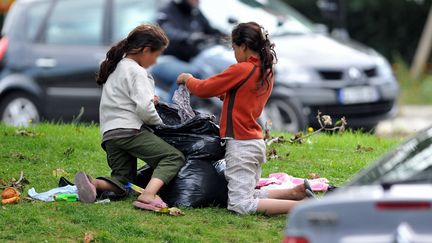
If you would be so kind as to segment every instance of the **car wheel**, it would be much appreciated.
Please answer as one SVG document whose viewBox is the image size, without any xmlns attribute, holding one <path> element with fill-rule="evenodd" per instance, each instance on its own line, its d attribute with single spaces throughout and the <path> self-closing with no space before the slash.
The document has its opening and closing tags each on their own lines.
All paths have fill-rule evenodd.
<svg viewBox="0 0 432 243">
<path fill-rule="evenodd" d="M 277 131 L 294 133 L 306 130 L 307 125 L 308 125 L 306 116 L 303 113 L 301 105 L 289 99 L 275 98 L 277 99 L 269 99 L 266 106 L 263 111 L 259 119 L 259 124 L 264 125 L 267 120 L 271 120 L 272 124 L 271 129 Z"/>
<path fill-rule="evenodd" d="M 40 114 L 35 101 L 32 97 L 27 94 L 20 92 L 12 93 L 8 95 L 1 101 L 0 108 L 1 121 L 8 125 L 17 126 L 28 126 L 33 123 L 38 123 L 40 120 Z"/>
</svg>

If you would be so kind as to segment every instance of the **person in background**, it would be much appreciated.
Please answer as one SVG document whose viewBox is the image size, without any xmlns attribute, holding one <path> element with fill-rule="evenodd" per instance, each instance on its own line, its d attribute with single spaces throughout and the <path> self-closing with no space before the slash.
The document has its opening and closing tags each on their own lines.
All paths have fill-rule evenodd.
<svg viewBox="0 0 432 243">
<path fill-rule="evenodd" d="M 308 181 L 291 189 L 257 190 L 255 188 L 261 175 L 261 166 L 266 160 L 266 145 L 263 139 L 262 127 L 257 123 L 257 119 L 260 115 L 272 91 L 274 80 L 273 65 L 277 60 L 276 54 L 274 50 L 274 44 L 270 42 L 267 32 L 256 22 L 240 23 L 233 29 L 231 36 L 232 46 L 237 63 L 232 65 L 221 73 L 204 80 L 197 79 L 189 73 L 182 73 L 177 78 L 177 83 L 186 85 L 192 94 L 204 98 L 216 96 L 223 98 L 223 106 L 220 121 L 220 137 L 226 141 L 226 150 L 225 159 L 226 163 L 225 176 L 228 182 L 228 209 L 240 214 L 248 214 L 258 212 L 270 215 L 287 213 L 302 200 L 312 193 Z"/>
<path fill-rule="evenodd" d="M 141 159 L 154 169 L 151 180 L 138 198 L 134 205 L 144 209 L 157 210 L 168 206 L 157 195 L 159 189 L 173 178 L 184 163 L 184 157 L 182 153 L 154 134 L 146 125 L 155 125 L 163 123 L 156 110 L 155 105 L 158 101 L 155 91 L 155 84 L 153 79 L 146 69 L 157 61 L 158 57 L 168 45 L 169 41 L 163 30 L 159 27 L 154 25 L 140 25 L 130 32 L 127 37 L 115 45 L 107 52 L 106 59 L 102 62 L 97 78 L 97 83 L 103 86 L 100 104 L 100 130 L 102 137 L 102 146 L 106 152 L 108 164 L 111 169 L 111 177 L 100 177 L 96 179 L 92 179 L 83 172 L 78 172 L 75 177 L 75 183 L 78 189 L 79 200 L 86 203 L 95 202 L 98 192 L 104 192 L 125 193 L 125 185 L 129 182 L 134 183 L 137 172 L 137 158 Z"/>
<path fill-rule="evenodd" d="M 169 99 L 171 99 L 177 87 L 176 82 L 176 77 L 182 72 L 187 72 L 192 74 L 196 77 L 202 77 L 199 68 L 189 63 L 191 59 L 198 55 L 202 48 L 202 45 L 211 39 L 215 40 L 219 40 L 225 36 L 218 30 L 212 27 L 207 19 L 202 13 L 199 8 L 199 0 L 173 0 L 158 12 L 157 22 L 166 33 L 171 43 L 163 53 L 170 56 L 165 58 L 163 62 L 158 63 L 151 68 L 151 71 L 155 77 L 170 87 L 169 94 Z"/>
</svg>

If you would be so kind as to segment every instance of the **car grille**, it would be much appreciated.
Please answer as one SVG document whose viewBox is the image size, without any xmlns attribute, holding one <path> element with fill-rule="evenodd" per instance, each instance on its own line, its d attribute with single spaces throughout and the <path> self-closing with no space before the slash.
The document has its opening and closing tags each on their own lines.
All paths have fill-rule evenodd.
<svg viewBox="0 0 432 243">
<path fill-rule="evenodd" d="M 318 70 L 318 72 L 320 76 L 323 80 L 342 80 L 344 75 L 344 71 L 340 70 Z M 369 78 L 376 77 L 377 75 L 377 71 L 376 67 L 371 67 L 373 68 L 363 69 L 362 71 L 365 76 Z"/>
<path fill-rule="evenodd" d="M 370 78 L 370 77 L 374 77 L 377 76 L 377 72 L 376 68 L 372 68 L 368 69 L 365 69 L 364 72 L 366 76 Z"/>
<path fill-rule="evenodd" d="M 320 70 L 318 71 L 322 79 L 327 80 L 338 80 L 342 79 L 343 72 L 341 71 L 328 71 Z"/>
<path fill-rule="evenodd" d="M 343 116 L 347 118 L 355 118 L 373 116 L 378 115 L 382 115 L 390 111 L 393 107 L 394 101 L 384 101 L 380 102 L 364 104 L 342 105 L 315 106 L 310 106 L 311 112 L 311 116 L 315 116 L 319 110 L 323 115 L 329 115 L 335 118 L 339 118 Z"/>
</svg>

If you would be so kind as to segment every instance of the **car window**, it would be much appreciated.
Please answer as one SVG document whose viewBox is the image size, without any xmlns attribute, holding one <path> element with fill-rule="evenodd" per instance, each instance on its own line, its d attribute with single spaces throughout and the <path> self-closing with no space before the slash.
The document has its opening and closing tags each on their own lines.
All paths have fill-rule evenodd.
<svg viewBox="0 0 432 243">
<path fill-rule="evenodd" d="M 311 33 L 310 23 L 303 17 L 299 13 L 280 2 L 276 0 L 267 1 L 261 0 L 228 0 L 221 2 L 222 1 L 206 0 L 201 0 L 200 7 L 204 15 L 207 16 L 213 26 L 227 33 L 231 33 L 232 25 L 227 21 L 230 19 L 234 19 L 241 22 L 257 21 L 262 25 L 273 35 L 296 34 L 300 34 Z"/>
<path fill-rule="evenodd" d="M 35 40 L 38 29 L 39 30 L 44 19 L 52 2 L 50 1 L 38 1 L 34 2 L 24 2 L 15 3 L 9 11 L 6 19 L 2 29 L 2 35 L 19 33 L 12 31 L 19 28 L 21 30 L 19 34 L 25 38 L 29 40 Z"/>
<path fill-rule="evenodd" d="M 7 14 L 7 17 L 2 27 L 2 35 L 19 35 L 21 39 L 23 37 L 30 40 L 34 40 L 36 36 L 37 32 L 40 28 L 43 20 L 47 13 L 52 1 L 36 1 L 34 2 L 15 2 L 9 10 Z M 13 31 L 18 29 L 22 31 Z"/>
<path fill-rule="evenodd" d="M 26 38 L 29 40 L 35 40 L 36 36 L 36 35 L 40 29 L 42 22 L 44 19 L 52 2 L 48 2 L 47 1 L 43 2 L 37 2 L 27 9 L 27 16 L 25 25 L 26 27 Z"/>
<path fill-rule="evenodd" d="M 276 0 L 250 0 L 252 1 L 256 1 L 261 3 L 263 8 L 272 13 L 280 17 L 281 24 L 286 25 L 282 28 L 287 29 L 297 30 L 301 32 L 308 32 L 314 29 L 314 23 L 305 17 L 296 10 L 284 2 Z M 243 0 L 246 1 L 251 1 L 249 0 Z"/>
<path fill-rule="evenodd" d="M 429 129 L 416 137 L 408 141 L 383 158 L 365 171 L 358 177 L 353 180 L 352 185 L 363 185 L 379 183 L 401 183 L 408 182 L 413 183 L 432 182 L 432 129 Z"/>
<path fill-rule="evenodd" d="M 114 11 L 113 16 L 113 40 L 116 42 L 126 37 L 129 32 L 134 28 L 139 25 L 145 23 L 154 23 L 155 21 L 157 9 L 157 1 L 151 0 L 153 1 L 133 0 L 116 0 L 113 7 Z"/>
<path fill-rule="evenodd" d="M 62 1 L 58 1 L 54 7 L 52 14 L 49 18 L 47 24 L 43 38 L 46 44 L 74 45 L 99 45 L 102 41 L 102 33 L 104 6 L 105 0 L 64 0 Z"/>
</svg>

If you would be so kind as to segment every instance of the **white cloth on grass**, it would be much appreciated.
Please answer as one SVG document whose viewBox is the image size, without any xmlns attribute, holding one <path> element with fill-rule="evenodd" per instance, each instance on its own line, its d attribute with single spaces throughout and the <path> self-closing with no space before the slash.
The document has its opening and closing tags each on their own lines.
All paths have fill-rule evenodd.
<svg viewBox="0 0 432 243">
<path fill-rule="evenodd" d="M 54 201 L 54 195 L 59 194 L 77 194 L 78 192 L 77 188 L 76 186 L 68 185 L 66 186 L 60 187 L 52 189 L 46 192 L 38 193 L 35 191 L 34 187 L 28 190 L 28 195 L 32 198 L 43 201 L 49 202 Z"/>
</svg>

